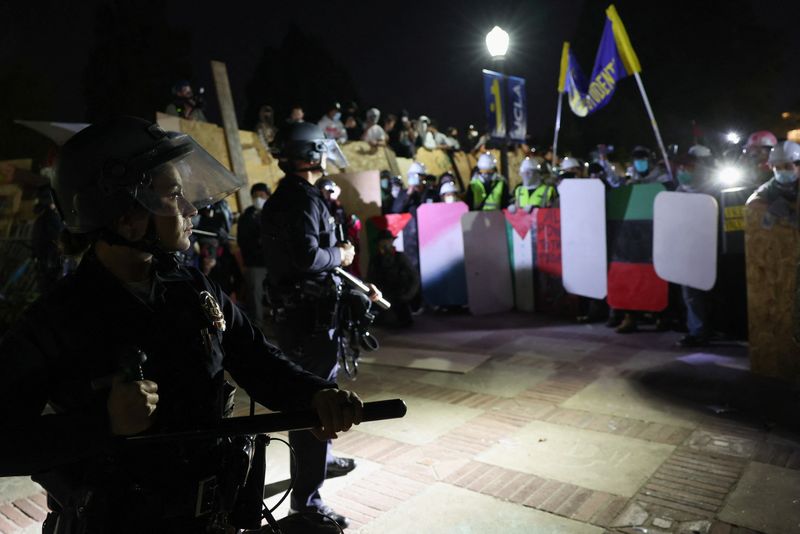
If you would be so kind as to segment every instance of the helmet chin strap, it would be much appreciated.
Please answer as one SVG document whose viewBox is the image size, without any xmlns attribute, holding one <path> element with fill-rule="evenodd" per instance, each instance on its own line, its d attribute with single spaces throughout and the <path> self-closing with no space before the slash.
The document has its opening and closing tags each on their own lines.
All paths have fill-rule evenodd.
<svg viewBox="0 0 800 534">
<path fill-rule="evenodd" d="M 109 244 L 113 246 L 124 246 L 138 250 L 147 253 L 152 254 L 158 263 L 168 265 L 175 262 L 175 255 L 161 248 L 159 238 L 155 226 L 153 217 L 151 214 L 148 218 L 148 224 L 144 235 L 138 241 L 131 241 L 110 229 L 103 229 L 101 233 L 101 238 Z"/>
</svg>

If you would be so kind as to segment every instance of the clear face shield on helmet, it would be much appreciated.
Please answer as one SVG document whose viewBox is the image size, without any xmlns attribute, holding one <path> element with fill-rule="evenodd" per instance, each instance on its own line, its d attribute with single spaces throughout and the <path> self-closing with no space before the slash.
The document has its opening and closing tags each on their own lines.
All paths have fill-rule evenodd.
<svg viewBox="0 0 800 534">
<path fill-rule="evenodd" d="M 238 190 L 244 185 L 244 181 L 233 174 L 214 158 L 192 139 L 187 137 L 187 141 L 165 155 L 166 161 L 144 171 L 144 181 L 136 186 L 133 195 L 137 202 L 154 215 L 166 216 L 186 215 L 195 208 L 199 209 L 214 204 Z"/>
<path fill-rule="evenodd" d="M 325 153 L 328 161 L 329 161 L 339 169 L 343 169 L 349 166 L 348 162 L 344 154 L 335 139 L 325 139 L 318 141 L 323 144 Z"/>
</svg>

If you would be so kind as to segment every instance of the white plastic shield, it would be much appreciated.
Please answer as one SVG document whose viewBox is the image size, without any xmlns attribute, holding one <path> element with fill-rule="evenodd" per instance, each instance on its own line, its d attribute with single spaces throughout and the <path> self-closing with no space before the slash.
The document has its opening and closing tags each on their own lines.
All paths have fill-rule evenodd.
<svg viewBox="0 0 800 534">
<path fill-rule="evenodd" d="M 502 211 L 468 212 L 461 217 L 464 240 L 464 258 L 466 274 L 468 299 L 470 312 L 474 315 L 482 315 L 513 310 L 514 301 L 505 217 Z"/>
<path fill-rule="evenodd" d="M 697 193 L 661 192 L 656 197 L 654 206 L 653 239 L 653 258 L 656 274 L 666 281 L 703 290 L 710 290 L 716 283 L 718 226 L 719 215 L 717 201 L 710 195 Z"/>
<path fill-rule="evenodd" d="M 564 179 L 558 187 L 560 197 L 563 285 L 568 293 L 602 300 L 607 294 L 607 253 L 605 187 L 600 179 Z"/>
</svg>

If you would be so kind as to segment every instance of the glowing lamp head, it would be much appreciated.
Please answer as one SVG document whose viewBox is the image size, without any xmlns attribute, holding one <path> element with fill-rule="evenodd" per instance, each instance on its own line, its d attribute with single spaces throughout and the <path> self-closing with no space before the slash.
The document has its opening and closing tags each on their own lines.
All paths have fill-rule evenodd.
<svg viewBox="0 0 800 534">
<path fill-rule="evenodd" d="M 741 136 L 737 133 L 732 131 L 732 132 L 727 133 L 726 138 L 727 141 L 732 144 L 738 144 L 741 140 Z"/>
<path fill-rule="evenodd" d="M 490 55 L 495 58 L 501 58 L 505 56 L 509 46 L 509 34 L 498 26 L 494 26 L 492 30 L 487 35 L 485 41 Z"/>
<path fill-rule="evenodd" d="M 718 181 L 727 186 L 733 186 L 737 185 L 742 181 L 744 174 L 741 168 L 731 165 L 727 165 L 720 168 L 717 172 L 717 177 Z"/>
</svg>

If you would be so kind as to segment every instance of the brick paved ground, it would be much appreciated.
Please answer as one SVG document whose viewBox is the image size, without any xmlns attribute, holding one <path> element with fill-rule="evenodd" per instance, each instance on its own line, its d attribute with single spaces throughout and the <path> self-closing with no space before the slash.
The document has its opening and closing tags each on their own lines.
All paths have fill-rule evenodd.
<svg viewBox="0 0 800 534">
<path fill-rule="evenodd" d="M 798 402 L 780 386 L 752 379 L 747 371 L 746 348 L 733 345 L 704 348 L 701 354 L 671 349 L 678 334 L 649 332 L 622 337 L 601 326 L 559 325 L 520 315 L 485 318 L 425 316 L 407 338 L 392 332 L 382 338 L 385 345 L 423 349 L 488 353 L 492 358 L 466 376 L 365 365 L 358 380 L 347 384 L 368 400 L 398 397 L 406 399 L 410 411 L 406 419 L 361 425 L 335 442 L 336 453 L 356 457 L 361 465 L 351 476 L 327 482 L 322 494 L 333 507 L 352 518 L 351 532 L 552 532 L 701 533 L 724 534 L 763 532 L 779 534 L 800 531 L 800 445 L 790 421 L 782 419 L 786 402 Z M 0 534 L 36 528 L 47 506 L 41 494 L 0 505 Z M 271 483 L 286 476 L 285 453 L 272 457 Z M 529 386 L 506 388 L 498 376 L 524 377 Z M 463 504 L 456 517 L 447 513 Z"/>
</svg>

